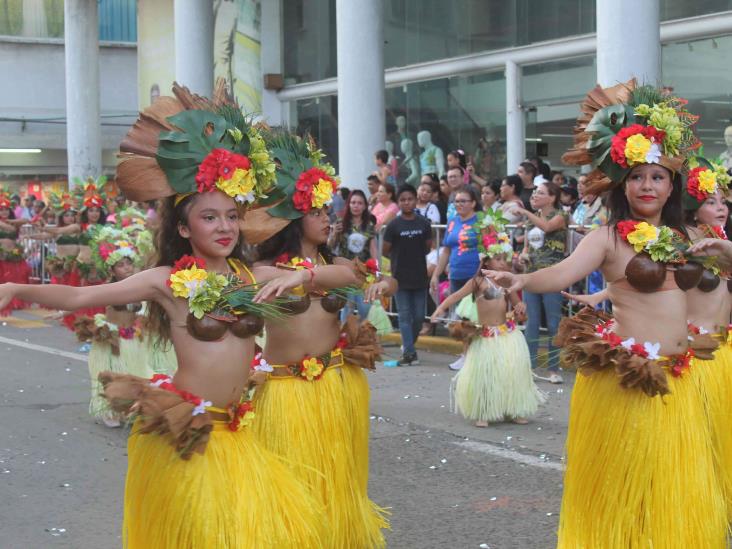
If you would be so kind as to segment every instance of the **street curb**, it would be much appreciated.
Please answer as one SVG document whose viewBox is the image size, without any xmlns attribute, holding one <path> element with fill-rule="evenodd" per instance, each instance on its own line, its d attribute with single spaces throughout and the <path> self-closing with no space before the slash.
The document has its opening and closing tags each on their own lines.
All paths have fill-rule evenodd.
<svg viewBox="0 0 732 549">
<path fill-rule="evenodd" d="M 440 353 L 451 354 L 457 355 L 462 353 L 463 349 L 463 343 L 448 337 L 438 336 L 428 336 L 419 336 L 415 345 L 416 349 Z M 396 332 L 381 336 L 380 339 L 383 344 L 390 344 L 401 345 L 401 338 L 400 333 Z"/>
</svg>

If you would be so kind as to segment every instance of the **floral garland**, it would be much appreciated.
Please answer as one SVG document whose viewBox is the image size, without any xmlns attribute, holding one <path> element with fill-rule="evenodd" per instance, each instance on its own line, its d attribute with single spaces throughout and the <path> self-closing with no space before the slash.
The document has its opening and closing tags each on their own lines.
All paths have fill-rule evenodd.
<svg viewBox="0 0 732 549">
<path fill-rule="evenodd" d="M 330 204 L 334 194 L 338 186 L 338 181 L 320 167 L 313 167 L 301 173 L 298 178 L 295 184 L 295 191 L 292 198 L 295 209 L 303 213 L 307 213 L 314 209 L 319 209 Z"/>
<path fill-rule="evenodd" d="M 512 320 L 507 320 L 506 322 L 500 325 L 496 326 L 484 326 L 481 333 L 482 337 L 497 337 L 509 333 L 513 332 L 516 328 L 516 323 Z"/>
<path fill-rule="evenodd" d="M 380 280 L 382 274 L 379 268 L 378 261 L 374 258 L 369 258 L 364 264 L 366 271 L 366 276 L 365 281 L 362 287 L 365 288 L 376 282 Z"/>
<path fill-rule="evenodd" d="M 102 242 L 99 246 L 99 252 L 100 256 L 104 262 L 105 266 L 111 267 L 124 258 L 128 258 L 134 262 L 138 259 L 139 255 L 136 249 L 132 243 L 126 240 L 120 240 L 113 242 Z"/>
<path fill-rule="evenodd" d="M 94 325 L 98 328 L 106 327 L 112 334 L 117 334 L 121 339 L 130 340 L 137 338 L 142 339 L 142 332 L 140 318 L 136 319 L 133 325 L 129 327 L 120 327 L 116 324 L 110 322 L 106 320 L 106 315 L 103 313 L 98 313 L 93 316 Z"/>
<path fill-rule="evenodd" d="M 665 138 L 665 132 L 660 130 L 653 126 L 644 126 L 640 124 L 635 124 L 623 128 L 612 138 L 610 152 L 612 160 L 621 167 L 626 168 L 645 163 L 658 163 L 662 153 L 660 146 Z"/>
<path fill-rule="evenodd" d="M 680 235 L 666 226 L 657 227 L 644 221 L 626 220 L 617 222 L 616 229 L 622 239 L 632 246 L 637 253 L 647 252 L 653 261 L 668 263 L 686 263 L 683 253 L 685 245 Z"/>
<path fill-rule="evenodd" d="M 279 267 L 284 267 L 293 270 L 313 269 L 316 265 L 311 258 L 301 258 L 298 256 L 291 256 L 287 253 L 283 253 L 275 258 L 275 265 Z"/>
<path fill-rule="evenodd" d="M 228 283 L 227 277 L 205 270 L 205 260 L 186 255 L 176 261 L 167 282 L 175 297 L 181 297 L 188 300 L 189 310 L 199 320 L 208 312 L 213 310 L 221 297 L 221 293 Z"/>
<path fill-rule="evenodd" d="M 718 164 L 710 163 L 712 167 L 700 166 L 695 167 L 690 170 L 687 177 L 687 193 L 699 202 L 702 202 L 714 194 L 721 188 L 725 190 L 729 187 L 730 177 L 723 166 Z"/>
<path fill-rule="evenodd" d="M 650 360 L 661 360 L 668 361 L 668 367 L 671 373 L 675 377 L 681 377 L 685 371 L 689 369 L 691 360 L 694 355 L 693 350 L 689 349 L 682 355 L 678 355 L 670 357 L 665 357 L 658 354 L 661 344 L 657 342 L 653 343 L 649 342 L 637 343 L 632 336 L 624 340 L 613 331 L 615 324 L 614 320 L 609 320 L 611 321 L 598 323 L 596 327 L 596 335 L 609 344 L 613 348 L 621 347 L 626 350 L 629 354 L 634 355 Z"/>
</svg>

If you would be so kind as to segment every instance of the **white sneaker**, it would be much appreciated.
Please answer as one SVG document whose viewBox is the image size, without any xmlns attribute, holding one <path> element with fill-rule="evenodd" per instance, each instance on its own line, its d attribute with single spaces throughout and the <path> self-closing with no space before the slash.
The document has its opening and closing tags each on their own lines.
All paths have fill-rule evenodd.
<svg viewBox="0 0 732 549">
<path fill-rule="evenodd" d="M 549 375 L 548 379 L 550 383 L 555 384 L 561 384 L 563 383 L 563 379 L 561 375 L 555 372 L 553 372 Z"/>
<path fill-rule="evenodd" d="M 102 417 L 102 421 L 105 426 L 109 428 L 116 428 L 121 427 L 121 423 L 119 420 L 112 418 L 106 417 Z"/>
<path fill-rule="evenodd" d="M 460 355 L 456 360 L 449 365 L 449 369 L 454 371 L 458 371 L 463 367 L 465 359 L 465 355 Z"/>
</svg>

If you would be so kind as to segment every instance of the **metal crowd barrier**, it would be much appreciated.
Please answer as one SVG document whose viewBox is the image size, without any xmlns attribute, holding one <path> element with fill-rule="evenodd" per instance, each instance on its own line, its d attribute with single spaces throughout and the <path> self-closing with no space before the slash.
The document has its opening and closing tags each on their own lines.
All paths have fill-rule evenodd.
<svg viewBox="0 0 732 549">
<path fill-rule="evenodd" d="M 34 237 L 43 231 L 42 229 L 33 225 L 25 224 L 20 227 L 18 240 L 18 244 L 23 248 L 25 260 L 31 268 L 30 281 L 32 283 L 46 284 L 50 282 L 50 277 L 45 269 L 46 257 L 56 255 L 56 245 L 54 239 L 39 239 Z"/>
<path fill-rule="evenodd" d="M 587 231 L 592 229 L 593 225 L 584 225 L 572 224 L 567 227 L 566 256 L 570 255 L 574 251 L 575 245 L 582 239 L 577 237 L 581 233 L 577 230 L 581 228 Z M 588 294 L 590 290 L 590 279 L 593 275 L 588 275 L 582 282 L 574 284 L 572 287 L 567 289 L 570 293 L 579 294 Z M 432 224 L 433 236 L 433 247 L 438 250 L 445 230 L 447 226 L 443 224 Z M 516 224 L 509 224 L 505 226 L 508 229 L 512 244 L 516 250 L 516 240 L 517 233 L 524 227 Z M 378 257 L 381 258 L 383 249 L 383 238 L 385 227 L 381 227 L 376 236 L 377 240 L 377 245 Z M 571 316 L 577 309 L 582 308 L 570 300 L 566 305 L 567 314 Z M 390 310 L 386 311 L 389 316 L 396 318 L 397 314 L 394 300 L 392 298 Z M 600 273 L 599 277 L 601 289 L 606 287 L 606 282 Z M 424 320 L 428 320 L 427 315 Z"/>
</svg>

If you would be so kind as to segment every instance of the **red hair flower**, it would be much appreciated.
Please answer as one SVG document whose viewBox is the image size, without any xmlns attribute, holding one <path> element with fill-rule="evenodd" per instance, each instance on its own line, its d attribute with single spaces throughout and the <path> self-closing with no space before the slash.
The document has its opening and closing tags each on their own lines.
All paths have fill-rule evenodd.
<svg viewBox="0 0 732 549">
<path fill-rule="evenodd" d="M 301 173 L 295 185 L 295 191 L 293 195 L 293 205 L 299 212 L 308 213 L 314 208 L 318 209 L 329 203 L 331 198 L 337 187 L 337 182 L 323 170 L 319 168 L 311 168 Z M 328 184 L 330 188 L 324 188 L 323 183 Z"/>
<path fill-rule="evenodd" d="M 706 193 L 700 190 L 699 185 L 699 174 L 707 169 L 707 168 L 699 166 L 690 170 L 687 179 L 687 193 L 696 199 L 700 202 L 704 201 L 706 198 Z"/>
<path fill-rule="evenodd" d="M 617 231 L 623 240 L 627 241 L 628 234 L 632 232 L 636 229 L 637 221 L 627 220 L 619 221 L 616 225 Z"/>
</svg>

